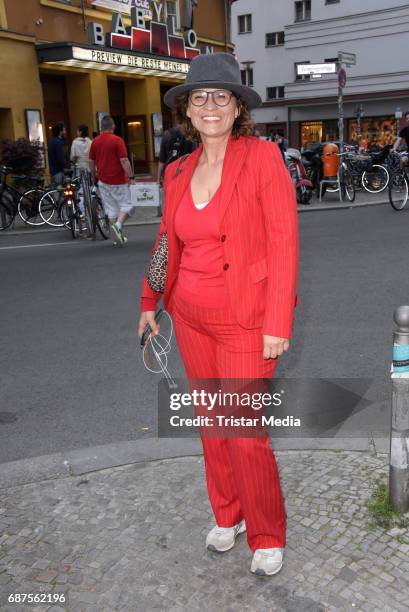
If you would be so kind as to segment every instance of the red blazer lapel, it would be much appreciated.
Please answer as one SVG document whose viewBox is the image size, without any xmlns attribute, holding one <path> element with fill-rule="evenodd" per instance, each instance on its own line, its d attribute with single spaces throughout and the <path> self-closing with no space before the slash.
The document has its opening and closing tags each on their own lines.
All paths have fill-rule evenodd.
<svg viewBox="0 0 409 612">
<path fill-rule="evenodd" d="M 235 187 L 243 165 L 246 158 L 247 148 L 245 139 L 240 137 L 237 139 L 233 137 L 230 137 L 224 159 L 221 183 L 220 206 L 220 215 L 219 220 L 221 222 L 229 204 Z"/>
</svg>

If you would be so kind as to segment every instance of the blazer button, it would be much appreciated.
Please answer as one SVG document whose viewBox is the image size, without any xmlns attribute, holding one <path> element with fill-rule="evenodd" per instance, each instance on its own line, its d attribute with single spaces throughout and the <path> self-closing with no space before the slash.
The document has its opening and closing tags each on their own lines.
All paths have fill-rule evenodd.
<svg viewBox="0 0 409 612">
<path fill-rule="evenodd" d="M 222 235 L 221 238 L 221 242 L 224 242 L 226 239 L 226 235 Z"/>
<path fill-rule="evenodd" d="M 224 270 L 228 270 L 229 268 L 229 264 L 227 263 L 225 263 L 223 267 Z"/>
</svg>

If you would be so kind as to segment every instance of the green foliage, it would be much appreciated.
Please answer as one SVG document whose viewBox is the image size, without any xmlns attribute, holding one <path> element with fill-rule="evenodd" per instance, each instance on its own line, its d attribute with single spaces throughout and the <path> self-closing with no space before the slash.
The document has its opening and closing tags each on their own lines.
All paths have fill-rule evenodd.
<svg viewBox="0 0 409 612">
<path fill-rule="evenodd" d="M 379 479 L 375 482 L 377 486 L 369 501 L 365 503 L 371 517 L 370 527 L 373 528 L 377 526 L 382 528 L 388 530 L 394 527 L 403 528 L 407 528 L 409 525 L 409 518 L 403 515 L 392 507 L 389 501 L 389 495 L 387 483 L 383 479 Z"/>
<path fill-rule="evenodd" d="M 39 143 L 34 143 L 25 138 L 21 138 L 15 141 L 9 140 L 0 141 L 0 163 L 11 168 L 14 174 L 21 175 L 26 174 L 31 175 L 38 174 L 41 164 L 41 160 L 42 152 Z"/>
</svg>

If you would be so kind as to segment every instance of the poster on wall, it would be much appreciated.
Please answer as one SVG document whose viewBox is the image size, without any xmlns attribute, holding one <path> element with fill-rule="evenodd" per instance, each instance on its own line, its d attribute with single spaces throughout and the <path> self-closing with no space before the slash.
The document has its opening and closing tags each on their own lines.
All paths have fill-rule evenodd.
<svg viewBox="0 0 409 612">
<path fill-rule="evenodd" d="M 25 109 L 26 125 L 28 138 L 31 143 L 37 143 L 39 147 L 40 155 L 40 160 L 39 167 L 43 169 L 45 165 L 44 136 L 42 119 L 41 118 L 41 111 L 38 109 Z"/>
<path fill-rule="evenodd" d="M 152 113 L 153 139 L 154 137 L 154 153 L 156 158 L 160 157 L 159 156 L 161 144 L 163 133 L 163 120 L 162 113 Z"/>
<path fill-rule="evenodd" d="M 141 9 L 146 16 L 152 17 L 151 12 L 149 5 L 149 0 L 87 0 L 89 6 L 96 7 L 104 8 L 120 12 L 121 13 L 130 14 L 132 6 Z"/>
</svg>

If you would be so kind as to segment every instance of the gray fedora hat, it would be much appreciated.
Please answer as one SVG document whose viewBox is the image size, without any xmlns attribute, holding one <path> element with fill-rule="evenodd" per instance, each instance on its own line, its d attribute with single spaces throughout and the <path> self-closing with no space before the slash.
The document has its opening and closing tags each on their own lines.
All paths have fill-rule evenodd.
<svg viewBox="0 0 409 612">
<path fill-rule="evenodd" d="M 258 93 L 249 87 L 242 84 L 241 77 L 240 66 L 232 54 L 221 52 L 211 54 L 205 54 L 196 56 L 191 62 L 185 83 L 176 86 L 167 91 L 164 97 L 165 104 L 173 109 L 175 105 L 175 99 L 178 95 L 195 89 L 208 88 L 225 89 L 231 91 L 242 99 L 247 104 L 248 108 L 254 108 L 261 105 L 262 101 Z"/>
</svg>

